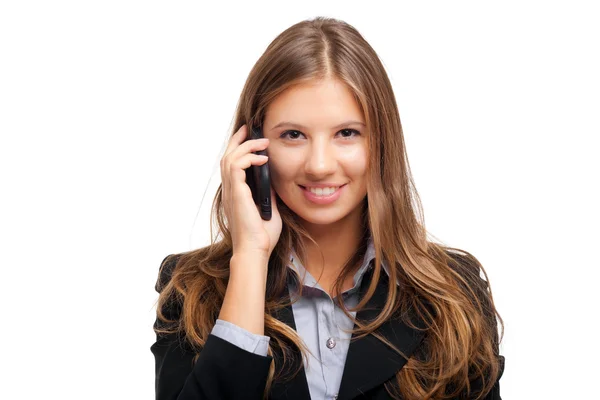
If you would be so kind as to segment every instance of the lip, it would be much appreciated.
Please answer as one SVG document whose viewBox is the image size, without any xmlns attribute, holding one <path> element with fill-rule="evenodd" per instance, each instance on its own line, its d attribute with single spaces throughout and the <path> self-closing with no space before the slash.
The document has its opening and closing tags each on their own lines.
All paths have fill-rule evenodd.
<svg viewBox="0 0 600 400">
<path fill-rule="evenodd" d="M 345 190 L 346 184 L 343 184 L 332 194 L 328 196 L 318 196 L 314 194 L 304 186 L 298 185 L 301 189 L 306 199 L 311 202 L 316 204 L 323 205 L 330 204 L 336 201 L 341 195 L 344 190 Z M 335 187 L 336 185 L 326 186 L 324 187 Z M 314 185 L 310 187 L 315 187 Z"/>
</svg>

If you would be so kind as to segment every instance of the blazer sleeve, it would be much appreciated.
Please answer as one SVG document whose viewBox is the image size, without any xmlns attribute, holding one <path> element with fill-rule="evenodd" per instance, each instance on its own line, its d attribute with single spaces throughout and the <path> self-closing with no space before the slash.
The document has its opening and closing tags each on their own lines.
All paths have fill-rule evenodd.
<svg viewBox="0 0 600 400">
<path fill-rule="evenodd" d="M 500 372 L 497 379 L 495 384 L 492 389 L 485 398 L 485 400 L 501 400 L 500 391 L 500 379 L 504 371 L 505 357 L 503 356 L 499 356 L 500 368 Z"/>
<path fill-rule="evenodd" d="M 197 400 L 262 399 L 272 357 L 254 354 L 210 333 L 195 364 L 192 360 L 196 354 L 181 332 L 166 334 L 156 334 L 156 342 L 150 347 L 155 359 L 155 400 Z M 170 279 L 177 263 L 178 255 L 169 255 L 162 261 L 155 289 L 159 294 Z M 164 315 L 171 319 L 178 320 L 181 314 L 182 303 L 170 298 L 162 309 Z M 157 318 L 154 327 L 165 327 L 165 323 Z"/>
<path fill-rule="evenodd" d="M 484 400 L 501 400 L 500 391 L 500 380 L 504 372 L 505 364 L 505 357 L 499 353 L 499 337 L 497 329 L 495 331 L 494 339 L 496 343 L 496 353 L 498 358 L 499 372 L 495 383 L 490 392 L 485 396 Z M 487 290 L 488 284 L 485 280 L 481 279 L 482 285 L 485 289 L 484 295 L 480 296 L 484 306 L 486 317 L 490 320 L 493 325 L 497 327 L 497 320 L 495 315 L 491 311 L 491 303 L 490 299 L 487 295 Z M 477 388 L 482 386 L 482 384 L 479 380 L 473 386 Z"/>
</svg>

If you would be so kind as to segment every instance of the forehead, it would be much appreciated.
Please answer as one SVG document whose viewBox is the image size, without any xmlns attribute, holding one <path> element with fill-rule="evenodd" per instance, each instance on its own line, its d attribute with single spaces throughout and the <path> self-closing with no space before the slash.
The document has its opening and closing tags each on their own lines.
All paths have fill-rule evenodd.
<svg viewBox="0 0 600 400">
<path fill-rule="evenodd" d="M 361 121 L 363 120 L 362 112 L 351 91 L 343 82 L 333 79 L 328 79 L 299 84 L 289 88 L 278 96 L 267 108 L 265 118 L 267 123 L 274 124 L 281 120 L 300 122 L 310 122 L 319 123 L 319 119 L 329 123 L 333 120 L 352 118 Z"/>
</svg>

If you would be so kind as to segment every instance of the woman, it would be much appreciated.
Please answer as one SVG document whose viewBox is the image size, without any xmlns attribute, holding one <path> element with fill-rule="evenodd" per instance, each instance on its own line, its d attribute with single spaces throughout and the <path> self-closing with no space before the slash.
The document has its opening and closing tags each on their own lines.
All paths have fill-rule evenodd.
<svg viewBox="0 0 600 400">
<path fill-rule="evenodd" d="M 160 293 L 155 326 L 157 341 L 151 348 L 156 360 L 156 399 L 389 399 L 500 398 L 499 383 L 504 359 L 498 352 L 497 315 L 487 281 L 480 278 L 481 265 L 470 253 L 428 242 L 406 155 L 399 115 L 390 82 L 375 52 L 353 27 L 334 19 L 317 18 L 291 26 L 272 42 L 251 72 L 242 93 L 235 118 L 235 129 L 221 162 L 222 182 L 212 207 L 223 239 L 201 249 L 164 258 L 155 289 Z M 245 169 L 269 161 L 273 213 L 270 221 L 262 221 L 245 179 Z M 249 140 L 248 126 L 261 127 L 265 139 Z M 266 149 L 268 158 L 254 153 Z"/>
</svg>

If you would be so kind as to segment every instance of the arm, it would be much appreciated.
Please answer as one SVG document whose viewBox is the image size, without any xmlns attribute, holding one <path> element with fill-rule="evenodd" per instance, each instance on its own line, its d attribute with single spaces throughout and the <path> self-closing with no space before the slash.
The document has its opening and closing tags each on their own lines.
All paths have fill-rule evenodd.
<svg viewBox="0 0 600 400">
<path fill-rule="evenodd" d="M 496 382 L 492 389 L 485 398 L 485 400 L 501 400 L 500 391 L 500 379 L 503 373 L 504 369 L 505 360 L 504 356 L 499 356 L 500 364 L 500 372 Z"/>
<path fill-rule="evenodd" d="M 495 328 L 494 340 L 496 344 L 495 351 L 498 357 L 499 371 L 496 381 L 490 392 L 486 396 L 483 400 L 501 400 L 500 391 L 500 380 L 503 374 L 505 366 L 505 357 L 499 354 L 499 337 L 497 329 L 497 324 L 498 322 L 493 308 L 491 298 L 487 295 L 489 285 L 487 281 L 481 279 L 482 284 L 485 288 L 485 295 L 481 295 L 481 300 L 484 305 L 484 310 L 486 310 L 486 316 L 491 322 L 491 323 Z M 477 387 L 477 385 L 482 386 L 480 382 L 476 382 L 474 386 Z"/>
<path fill-rule="evenodd" d="M 157 341 L 150 347 L 155 359 L 155 387 L 157 400 L 188 400 L 217 399 L 221 400 L 245 398 L 262 399 L 272 357 L 259 355 L 241 348 L 212 334 L 209 335 L 196 363 L 192 363 L 195 354 L 191 347 L 185 340 L 181 332 L 168 334 L 157 334 Z M 171 278 L 178 257 L 168 257 L 162 263 L 156 288 L 159 294 Z M 170 319 L 179 319 L 182 305 L 175 300 L 166 303 L 163 313 Z M 164 323 L 157 318 L 155 327 L 164 327 Z"/>
</svg>

